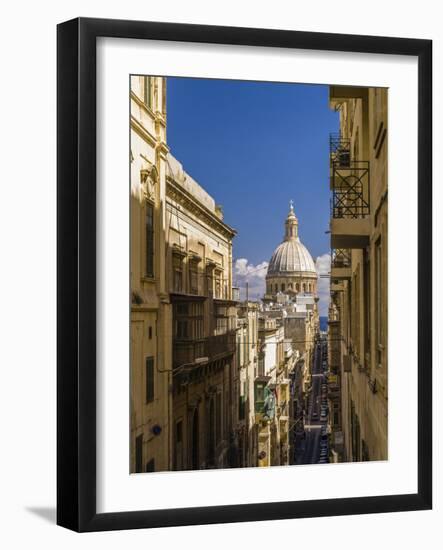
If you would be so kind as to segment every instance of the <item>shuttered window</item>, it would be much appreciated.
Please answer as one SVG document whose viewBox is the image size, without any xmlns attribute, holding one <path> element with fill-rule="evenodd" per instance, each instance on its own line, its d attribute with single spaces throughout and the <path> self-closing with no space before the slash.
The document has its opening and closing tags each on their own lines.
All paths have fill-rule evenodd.
<svg viewBox="0 0 443 550">
<path fill-rule="evenodd" d="M 145 77 L 144 78 L 144 97 L 143 99 L 145 104 L 150 108 L 152 108 L 152 100 L 151 81 L 151 77 L 147 76 Z"/>
<path fill-rule="evenodd" d="M 154 357 L 147 357 L 146 360 L 146 403 L 153 401 L 154 397 Z"/>
<path fill-rule="evenodd" d="M 146 204 L 146 277 L 154 277 L 154 209 L 153 205 L 149 201 Z"/>
<path fill-rule="evenodd" d="M 140 435 L 136 437 L 135 446 L 135 472 L 138 473 L 142 472 L 143 456 L 143 435 Z"/>
</svg>

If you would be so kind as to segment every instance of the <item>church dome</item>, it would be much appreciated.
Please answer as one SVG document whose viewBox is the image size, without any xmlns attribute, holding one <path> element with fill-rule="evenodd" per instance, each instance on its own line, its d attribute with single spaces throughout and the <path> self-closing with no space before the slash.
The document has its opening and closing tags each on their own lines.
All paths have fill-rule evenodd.
<svg viewBox="0 0 443 550">
<path fill-rule="evenodd" d="M 274 252 L 269 263 L 268 270 L 268 275 L 283 275 L 295 273 L 299 274 L 309 272 L 317 275 L 317 273 L 314 262 L 309 252 L 299 239 L 295 241 L 285 241 L 278 246 Z"/>
<path fill-rule="evenodd" d="M 270 260 L 267 272 L 268 276 L 283 276 L 296 275 L 309 277 L 313 276 L 317 277 L 317 273 L 314 262 L 309 252 L 299 239 L 298 232 L 298 221 L 295 215 L 291 201 L 290 211 L 286 219 L 285 226 L 285 236 L 283 241 L 275 250 Z"/>
</svg>

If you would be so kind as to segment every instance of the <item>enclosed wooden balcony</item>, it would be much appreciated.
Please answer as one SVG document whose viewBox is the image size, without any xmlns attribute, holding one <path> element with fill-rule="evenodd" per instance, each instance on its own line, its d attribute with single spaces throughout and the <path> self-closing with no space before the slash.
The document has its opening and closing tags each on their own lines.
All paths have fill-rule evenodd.
<svg viewBox="0 0 443 550">
<path fill-rule="evenodd" d="M 176 339 L 173 344 L 173 365 L 174 369 L 181 367 L 186 367 L 191 368 L 198 365 L 203 365 L 219 359 L 233 355 L 235 351 L 236 342 L 235 337 L 235 331 L 229 331 L 225 333 L 197 339 Z"/>
</svg>

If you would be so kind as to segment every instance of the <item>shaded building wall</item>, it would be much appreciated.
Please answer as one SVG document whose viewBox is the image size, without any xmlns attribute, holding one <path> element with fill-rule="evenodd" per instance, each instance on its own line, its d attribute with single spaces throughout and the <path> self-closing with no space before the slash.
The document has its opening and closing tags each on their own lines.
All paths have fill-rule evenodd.
<svg viewBox="0 0 443 550">
<path fill-rule="evenodd" d="M 171 402 L 168 389 L 171 375 L 171 362 L 170 347 L 165 334 L 170 315 L 168 307 L 161 298 L 165 291 L 164 234 L 165 211 L 164 211 L 166 160 L 168 149 L 166 143 L 166 126 L 165 79 L 158 77 L 132 76 L 131 81 L 130 97 L 131 115 L 130 187 L 131 311 L 131 417 L 130 472 L 170 469 L 170 428 Z"/>
<path fill-rule="evenodd" d="M 388 393 L 387 362 L 387 259 L 388 250 L 387 195 L 387 89 L 373 89 L 330 87 L 331 106 L 340 110 L 340 123 L 342 137 L 350 139 L 350 160 L 368 162 L 369 172 L 367 195 L 369 202 L 369 211 L 365 217 L 369 223 L 365 246 L 351 247 L 351 260 L 350 277 L 334 284 L 334 300 L 338 306 L 341 336 L 343 340 L 342 351 L 341 380 L 342 423 L 348 460 L 387 460 Z M 349 224 L 350 234 L 354 220 L 342 221 Z"/>
<path fill-rule="evenodd" d="M 239 379 L 235 356 L 236 338 L 236 303 L 232 299 L 232 242 L 235 232 L 223 222 L 221 211 L 204 188 L 185 172 L 182 165 L 169 154 L 166 185 L 166 285 L 172 309 L 172 317 L 170 330 L 173 362 L 173 467 L 178 470 L 212 468 L 235 466 L 238 461 L 238 449 L 235 438 L 234 426 L 238 417 L 238 401 Z"/>
</svg>

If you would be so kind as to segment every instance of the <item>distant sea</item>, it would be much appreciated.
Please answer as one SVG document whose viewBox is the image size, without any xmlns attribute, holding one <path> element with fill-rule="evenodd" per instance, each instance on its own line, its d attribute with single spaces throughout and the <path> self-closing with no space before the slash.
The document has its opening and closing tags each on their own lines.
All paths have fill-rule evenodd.
<svg viewBox="0 0 443 550">
<path fill-rule="evenodd" d="M 320 316 L 320 330 L 326 332 L 328 328 L 328 317 L 326 316 Z"/>
</svg>

